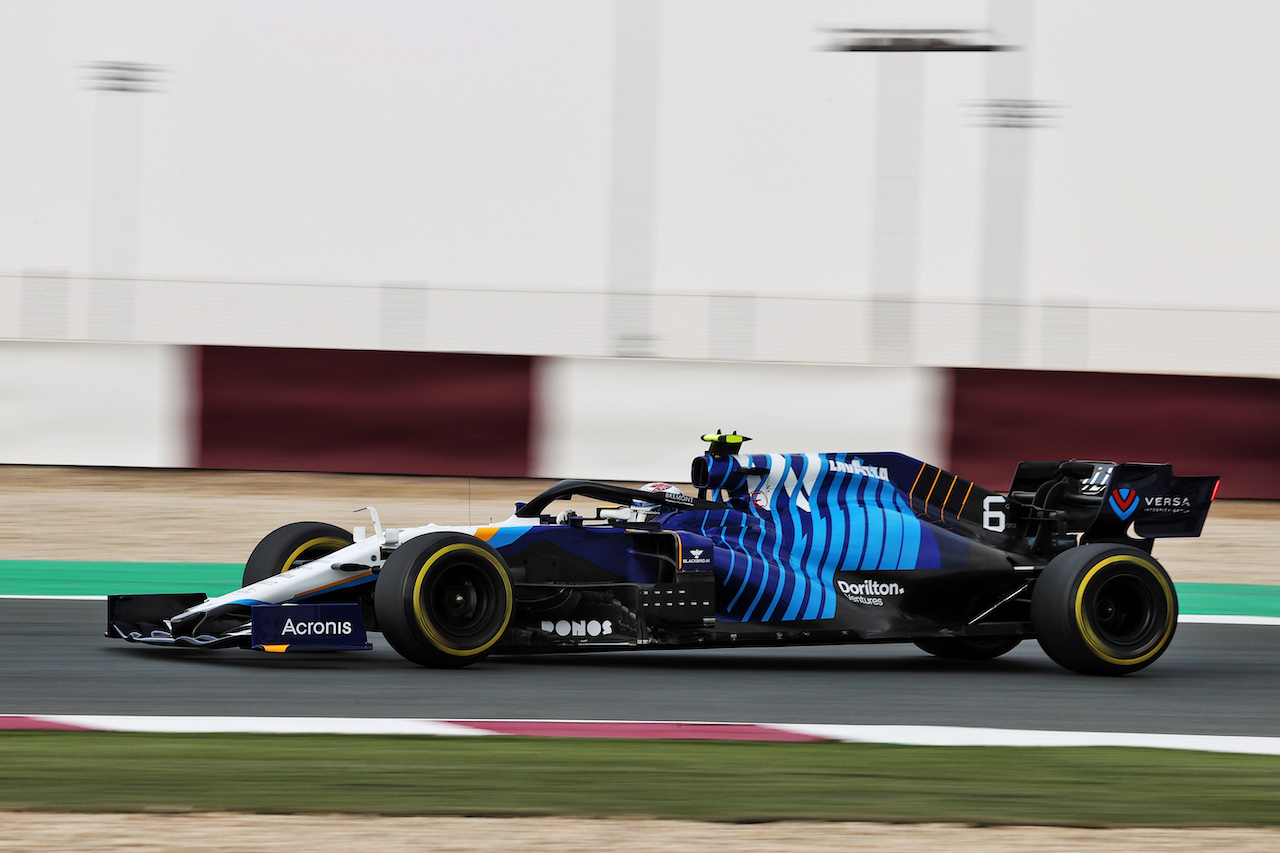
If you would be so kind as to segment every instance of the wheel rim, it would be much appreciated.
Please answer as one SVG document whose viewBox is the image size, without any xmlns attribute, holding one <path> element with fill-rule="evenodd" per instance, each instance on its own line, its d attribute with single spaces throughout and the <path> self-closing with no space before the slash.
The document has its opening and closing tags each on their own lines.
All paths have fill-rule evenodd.
<svg viewBox="0 0 1280 853">
<path fill-rule="evenodd" d="M 510 613 L 511 597 L 505 576 L 484 552 L 465 546 L 451 546 L 432 556 L 420 571 L 414 598 L 414 608 L 420 627 L 438 648 L 451 654 L 468 655 L 483 651 L 497 641 Z"/>
<path fill-rule="evenodd" d="M 1172 593 L 1162 576 L 1149 563 L 1129 557 L 1117 556 L 1100 562 L 1082 579 L 1077 596 L 1077 619 L 1085 640 L 1099 657 L 1111 663 L 1129 665 L 1146 661 L 1159 652 L 1171 636 L 1173 623 Z"/>
<path fill-rule="evenodd" d="M 424 585 L 423 594 L 423 608 L 437 629 L 450 638 L 463 639 L 471 637 L 489 620 L 494 610 L 495 590 L 491 580 L 483 571 L 482 567 L 470 564 L 441 567 L 441 576 Z"/>
<path fill-rule="evenodd" d="M 1128 573 L 1106 578 L 1092 596 L 1091 608 L 1094 626 L 1100 638 L 1112 646 L 1118 648 L 1140 647 L 1150 634 L 1156 618 L 1157 602 L 1150 588 L 1137 576 Z"/>
</svg>

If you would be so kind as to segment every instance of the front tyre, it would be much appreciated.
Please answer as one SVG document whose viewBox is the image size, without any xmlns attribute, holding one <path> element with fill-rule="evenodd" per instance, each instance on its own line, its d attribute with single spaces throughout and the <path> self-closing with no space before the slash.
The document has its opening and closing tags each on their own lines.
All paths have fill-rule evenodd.
<svg viewBox="0 0 1280 853">
<path fill-rule="evenodd" d="M 1176 630 L 1178 607 L 1174 587 L 1166 572 L 1148 553 L 1123 545 L 1097 543 L 1073 548 L 1052 559 L 1033 587 L 1031 614 L 1038 641 L 1050 658 L 1065 668 L 1088 674 L 1122 675 L 1135 672 L 1153 663 L 1168 647 Z"/>
<path fill-rule="evenodd" d="M 388 643 L 404 658 L 423 666 L 455 668 L 469 665 L 487 656 L 510 624 L 514 597 L 507 569 L 500 555 L 484 541 L 462 533 L 432 533 L 410 539 L 391 553 L 379 574 L 374 593 L 376 619 Z"/>
<path fill-rule="evenodd" d="M 351 533 L 339 527 L 325 523 L 304 521 L 286 525 L 268 534 L 255 548 L 246 563 L 242 577 L 243 587 L 289 570 L 295 566 L 310 562 L 352 544 L 353 540 Z"/>
</svg>

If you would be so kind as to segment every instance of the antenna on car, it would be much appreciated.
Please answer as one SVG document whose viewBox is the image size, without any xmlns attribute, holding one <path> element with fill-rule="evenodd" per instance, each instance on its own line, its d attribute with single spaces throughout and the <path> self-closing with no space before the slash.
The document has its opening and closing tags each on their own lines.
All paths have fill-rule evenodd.
<svg viewBox="0 0 1280 853">
<path fill-rule="evenodd" d="M 707 453 L 713 456 L 735 455 L 740 450 L 743 443 L 752 439 L 744 435 L 740 435 L 735 431 L 730 434 L 725 434 L 719 430 L 715 433 L 701 436 L 703 441 L 709 442 Z"/>
</svg>

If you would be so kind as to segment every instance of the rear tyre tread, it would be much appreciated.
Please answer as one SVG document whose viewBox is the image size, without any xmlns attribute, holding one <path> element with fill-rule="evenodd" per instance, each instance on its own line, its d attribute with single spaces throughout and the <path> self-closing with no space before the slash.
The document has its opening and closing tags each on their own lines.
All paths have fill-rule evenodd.
<svg viewBox="0 0 1280 853">
<path fill-rule="evenodd" d="M 1175 589 L 1163 567 L 1146 552 L 1125 545 L 1096 543 L 1073 548 L 1054 558 L 1039 577 L 1033 589 L 1031 615 L 1039 644 L 1050 658 L 1067 669 L 1086 674 L 1121 675 L 1139 671 L 1157 660 L 1170 645 L 1177 625 L 1178 608 Z"/>
</svg>

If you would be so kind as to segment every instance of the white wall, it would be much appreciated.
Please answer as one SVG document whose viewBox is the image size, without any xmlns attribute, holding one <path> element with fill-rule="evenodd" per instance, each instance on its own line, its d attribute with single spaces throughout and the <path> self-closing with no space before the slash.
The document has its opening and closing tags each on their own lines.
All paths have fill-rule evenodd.
<svg viewBox="0 0 1280 853">
<path fill-rule="evenodd" d="M 754 437 L 747 452 L 898 451 L 943 464 L 947 437 L 947 385 L 944 371 L 927 368 L 842 366 L 620 359 L 542 359 L 535 379 L 534 475 L 548 477 L 585 477 L 643 481 L 661 479 L 688 482 L 690 460 L 705 449 L 698 436 L 720 429 Z"/>
<path fill-rule="evenodd" d="M 121 344 L 31 342 L 0 342 L 0 463 L 156 467 L 184 467 L 194 462 L 189 415 L 196 384 L 188 348 L 176 346 Z"/>
<path fill-rule="evenodd" d="M 687 482 L 689 461 L 705 447 L 698 436 L 718 429 L 737 430 L 756 439 L 747 450 L 761 452 L 897 450 L 945 465 L 947 385 L 944 371 L 929 368 L 841 366 L 636 359 L 539 358 L 534 378 L 533 475 L 544 477 L 581 477 L 642 481 L 660 479 Z M 161 345 L 39 342 L 0 342 L 0 464 L 42 464 L 143 467 L 185 467 L 195 464 L 198 438 L 192 422 L 198 408 L 198 378 L 191 348 Z"/>
</svg>

